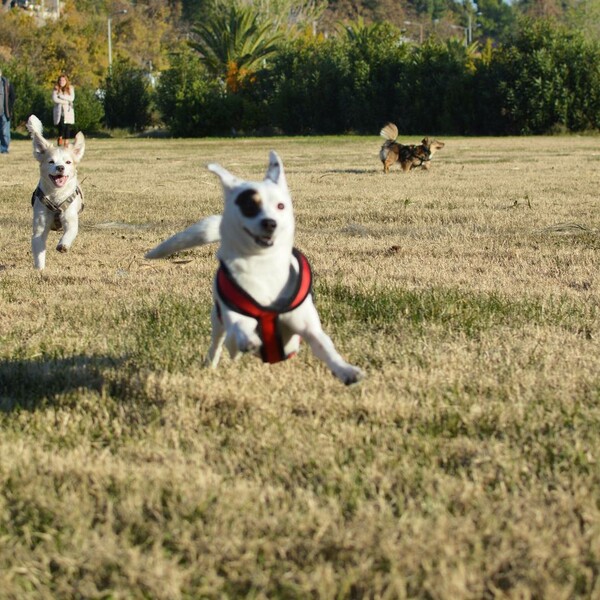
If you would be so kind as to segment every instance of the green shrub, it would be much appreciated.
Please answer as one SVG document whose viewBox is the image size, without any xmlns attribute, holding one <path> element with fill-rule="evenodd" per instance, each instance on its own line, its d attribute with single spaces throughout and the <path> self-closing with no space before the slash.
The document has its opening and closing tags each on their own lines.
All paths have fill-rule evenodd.
<svg viewBox="0 0 600 600">
<path fill-rule="evenodd" d="M 271 124 L 268 99 L 270 92 L 270 84 L 267 72 L 259 72 L 250 80 L 244 81 L 237 92 L 228 92 L 223 81 L 209 74 L 196 54 L 189 49 L 173 57 L 170 69 L 162 73 L 157 89 L 156 101 L 163 120 L 173 135 L 183 137 L 217 135 L 230 135 L 238 133 L 253 133 L 265 131 Z"/>
<path fill-rule="evenodd" d="M 345 88 L 348 82 L 349 68 L 348 59 L 341 44 L 335 40 L 303 39 L 292 43 L 281 49 L 275 60 L 273 81 L 274 85 L 272 100 L 273 115 L 276 125 L 289 134 L 304 134 L 319 133 L 332 134 L 344 131 L 348 123 L 348 107 L 344 106 L 343 99 L 349 97 Z"/>
<path fill-rule="evenodd" d="M 11 82 L 14 86 L 16 95 L 16 99 L 14 107 L 14 114 L 11 120 L 11 127 L 15 128 L 25 123 L 31 114 L 35 114 L 47 128 L 52 125 L 52 112 L 51 91 L 38 83 L 36 76 L 31 70 L 26 67 L 20 66 L 15 60 L 3 69 L 3 73 Z"/>
<path fill-rule="evenodd" d="M 102 122 L 104 118 L 104 110 L 102 102 L 99 98 L 96 91 L 88 88 L 77 88 L 74 105 L 75 109 L 76 129 L 85 133 L 92 132 L 98 132 L 102 127 Z"/>
<path fill-rule="evenodd" d="M 490 45 L 481 52 L 476 43 L 468 47 L 454 40 L 444 43 L 429 41 L 419 46 L 402 42 L 401 31 L 390 25 L 366 25 L 359 23 L 330 38 L 306 36 L 293 39 L 282 45 L 264 69 L 247 78 L 235 92 L 228 90 L 224 81 L 208 75 L 198 56 L 189 50 L 175 57 L 169 70 L 163 73 L 158 91 L 158 105 L 164 119 L 174 135 L 187 136 L 223 135 L 236 131 L 248 133 L 281 131 L 286 134 L 313 134 L 376 133 L 386 120 L 396 123 L 403 135 L 541 134 L 558 131 L 580 131 L 600 128 L 600 45 L 547 21 L 524 21 L 518 27 L 510 44 L 495 48 Z"/>
<path fill-rule="evenodd" d="M 151 112 L 152 96 L 146 71 L 132 65 L 129 61 L 121 59 L 114 63 L 111 71 L 107 77 L 103 100 L 106 126 L 110 128 L 126 128 L 132 131 L 141 131 L 151 123 Z"/>
<path fill-rule="evenodd" d="M 484 66 L 477 75 L 476 89 L 480 92 L 480 108 L 479 123 L 482 133 L 501 134 L 542 134 L 561 129 L 580 131 L 600 128 L 600 47 L 588 41 L 579 33 L 568 31 L 550 21 L 524 21 L 516 33 L 511 43 L 494 51 L 490 63 Z M 491 118 L 492 122 L 486 127 L 485 120 Z"/>
</svg>

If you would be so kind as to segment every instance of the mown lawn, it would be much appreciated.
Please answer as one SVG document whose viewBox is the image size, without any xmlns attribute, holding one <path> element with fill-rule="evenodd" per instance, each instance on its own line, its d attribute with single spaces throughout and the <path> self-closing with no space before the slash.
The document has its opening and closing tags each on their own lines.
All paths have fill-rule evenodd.
<svg viewBox="0 0 600 600">
<path fill-rule="evenodd" d="M 70 253 L 56 253 L 57 234 L 52 234 L 45 273 L 32 270 L 30 197 L 38 177 L 29 142 L 15 140 L 0 169 L 0 599 L 41 598 L 413 598 L 600 598 L 600 151 L 595 137 L 503 138 L 448 138 L 427 172 L 383 174 L 377 156 L 381 139 L 372 137 L 199 140 L 89 139 L 80 173 L 86 198 L 80 233 Z M 217 370 L 205 369 L 215 247 L 199 248 L 162 261 L 144 261 L 144 253 L 168 236 L 222 207 L 220 183 L 204 166 L 213 161 L 248 179 L 263 178 L 271 147 L 281 155 L 294 200 L 297 223 L 296 245 L 310 258 L 315 276 L 314 296 L 325 328 L 344 357 L 367 372 L 364 382 L 346 389 L 304 347 L 295 359 L 270 367 L 249 356 L 233 364 L 226 356 Z"/>
</svg>

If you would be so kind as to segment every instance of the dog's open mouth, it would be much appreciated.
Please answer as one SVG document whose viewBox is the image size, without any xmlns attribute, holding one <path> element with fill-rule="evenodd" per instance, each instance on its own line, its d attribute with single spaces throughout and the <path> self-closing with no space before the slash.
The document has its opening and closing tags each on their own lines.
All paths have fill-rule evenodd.
<svg viewBox="0 0 600 600">
<path fill-rule="evenodd" d="M 56 187 L 63 187 L 66 183 L 68 179 L 68 176 L 64 175 L 50 175 L 50 177 Z"/>
<path fill-rule="evenodd" d="M 259 236 L 255 235 L 246 228 L 243 229 L 249 236 L 253 238 L 256 244 L 262 247 L 269 247 L 273 245 L 272 237 L 270 234 Z"/>
</svg>

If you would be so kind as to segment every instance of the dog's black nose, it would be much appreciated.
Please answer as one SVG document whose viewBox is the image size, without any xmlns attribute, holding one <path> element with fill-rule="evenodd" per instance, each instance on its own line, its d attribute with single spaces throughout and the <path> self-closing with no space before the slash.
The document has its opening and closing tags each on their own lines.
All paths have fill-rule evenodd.
<svg viewBox="0 0 600 600">
<path fill-rule="evenodd" d="M 273 219 L 267 218 L 265 218 L 261 220 L 261 226 L 264 231 L 268 233 L 272 233 L 275 229 L 277 225 L 277 222 Z"/>
<path fill-rule="evenodd" d="M 57 165 L 56 168 L 57 171 L 61 173 L 64 171 L 64 166 L 60 165 Z"/>
</svg>

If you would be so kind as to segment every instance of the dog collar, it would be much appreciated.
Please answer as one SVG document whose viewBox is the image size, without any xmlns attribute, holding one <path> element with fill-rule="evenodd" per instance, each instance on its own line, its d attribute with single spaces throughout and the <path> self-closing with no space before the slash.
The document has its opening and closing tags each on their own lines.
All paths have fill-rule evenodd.
<svg viewBox="0 0 600 600">
<path fill-rule="evenodd" d="M 290 311 L 298 307 L 306 298 L 311 291 L 312 281 L 312 274 L 308 260 L 301 252 L 294 248 L 292 251 L 299 264 L 299 271 L 294 292 L 285 302 L 276 305 L 266 306 L 261 305 L 236 282 L 225 264 L 222 261 L 216 275 L 216 284 L 219 297 L 227 306 L 230 310 L 258 320 L 258 334 L 262 341 L 261 354 L 263 362 L 274 363 L 284 360 L 291 356 L 285 355 L 278 320 L 279 315 Z M 221 318 L 219 305 L 217 301 L 217 315 Z"/>
<path fill-rule="evenodd" d="M 44 195 L 39 185 L 33 192 L 31 202 L 33 207 L 36 199 L 37 199 L 47 208 L 53 212 L 58 214 L 66 211 L 68 208 L 78 196 L 81 197 L 82 203 L 81 211 L 83 208 L 83 193 L 79 185 L 74 192 L 64 200 L 62 202 L 58 203 L 53 202 L 48 196 Z"/>
</svg>

